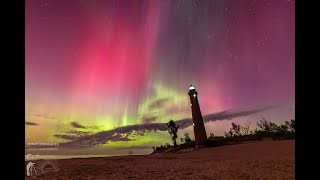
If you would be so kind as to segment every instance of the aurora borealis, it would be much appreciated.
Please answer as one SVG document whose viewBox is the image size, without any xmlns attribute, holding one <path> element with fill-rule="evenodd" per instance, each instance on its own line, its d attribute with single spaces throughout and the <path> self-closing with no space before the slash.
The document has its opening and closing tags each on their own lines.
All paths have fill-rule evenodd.
<svg viewBox="0 0 320 180">
<path fill-rule="evenodd" d="M 167 123 L 170 119 L 179 120 L 191 117 L 190 103 L 187 93 L 190 84 L 194 85 L 199 93 L 199 103 L 203 115 L 219 112 L 230 109 L 241 109 L 251 107 L 288 104 L 272 111 L 233 119 L 239 123 L 254 122 L 264 117 L 276 122 L 281 122 L 294 118 L 295 84 L 294 79 L 295 63 L 295 1 L 289 0 L 107 0 L 25 0 L 25 73 L 26 131 L 26 142 L 67 142 L 71 139 L 62 138 L 70 135 L 79 136 L 111 130 L 123 126 L 138 125 L 152 123 Z M 120 134 L 111 137 L 120 137 L 115 141 L 110 140 L 101 146 L 83 150 L 71 150 L 70 154 L 84 153 L 91 154 L 128 154 L 128 149 L 135 154 L 151 152 L 152 146 L 171 142 L 167 132 L 138 132 L 134 135 Z M 207 133 L 222 134 L 230 125 L 230 121 L 220 121 L 205 124 Z M 192 126 L 179 133 L 189 132 L 192 136 Z"/>
</svg>

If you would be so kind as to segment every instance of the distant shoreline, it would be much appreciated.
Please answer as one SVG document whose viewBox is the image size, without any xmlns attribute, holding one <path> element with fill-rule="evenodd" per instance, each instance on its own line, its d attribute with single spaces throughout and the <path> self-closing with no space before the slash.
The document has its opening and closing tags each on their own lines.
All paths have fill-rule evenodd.
<svg viewBox="0 0 320 180">
<path fill-rule="evenodd" d="M 114 157 L 132 156 L 139 156 L 150 155 L 148 154 L 141 154 L 133 155 L 135 154 L 129 155 L 123 154 L 125 155 L 44 155 L 42 156 L 47 156 L 47 158 L 41 158 L 41 154 L 39 158 L 28 158 L 30 159 L 25 158 L 25 161 L 32 161 L 45 160 L 52 159 L 56 160 L 73 159 L 80 159 L 97 158 Z"/>
<path fill-rule="evenodd" d="M 116 157 L 136 156 L 144 156 L 156 154 L 162 154 L 173 153 L 171 154 L 180 153 L 184 153 L 182 152 L 175 151 L 172 151 L 168 152 L 160 152 L 145 154 L 134 154 L 130 155 L 126 154 L 120 155 L 38 155 L 41 156 L 38 158 L 34 158 L 26 159 L 25 157 L 25 161 L 32 161 L 45 160 L 52 159 L 56 160 L 73 159 L 86 159 L 97 158 Z M 254 143 L 260 141 L 274 141 L 270 138 L 265 138 L 261 140 L 252 141 L 236 142 L 230 144 L 222 145 L 225 146 L 230 146 L 234 145 L 243 144 Z M 218 146 L 216 147 L 205 147 L 205 149 L 210 148 L 214 148 L 221 147 L 223 146 Z M 47 158 L 41 158 L 41 157 L 42 156 L 47 156 Z M 196 149 L 194 148 L 189 148 L 192 149 Z M 281 141 L 283 141 L 282 139 Z M 151 146 L 150 148 L 152 148 Z M 203 149 L 202 147 L 201 149 Z"/>
</svg>

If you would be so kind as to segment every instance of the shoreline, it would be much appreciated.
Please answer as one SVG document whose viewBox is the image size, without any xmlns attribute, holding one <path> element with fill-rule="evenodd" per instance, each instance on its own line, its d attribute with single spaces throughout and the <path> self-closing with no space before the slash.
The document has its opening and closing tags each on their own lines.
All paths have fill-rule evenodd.
<svg viewBox="0 0 320 180">
<path fill-rule="evenodd" d="M 102 157 L 82 158 L 62 159 L 55 162 L 59 168 L 56 172 L 52 172 L 45 175 L 28 177 L 26 176 L 27 179 L 119 179 L 126 179 L 130 178 L 141 179 L 151 179 L 155 178 L 164 179 L 179 179 L 183 178 L 190 179 L 248 179 L 252 178 L 281 179 L 295 179 L 295 140 L 268 141 L 266 140 L 225 146 L 202 148 L 192 152 L 180 153 L 160 153 L 145 155 L 138 155 L 116 156 Z M 34 161 L 36 163 L 41 161 Z"/>
</svg>

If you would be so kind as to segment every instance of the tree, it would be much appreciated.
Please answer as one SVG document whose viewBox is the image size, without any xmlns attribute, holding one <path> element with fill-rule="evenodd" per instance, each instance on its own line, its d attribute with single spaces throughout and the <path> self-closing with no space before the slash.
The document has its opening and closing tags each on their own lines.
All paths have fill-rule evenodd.
<svg viewBox="0 0 320 180">
<path fill-rule="evenodd" d="M 295 121 L 293 118 L 290 122 L 286 121 L 285 120 L 285 124 L 291 132 L 295 132 Z"/>
<path fill-rule="evenodd" d="M 173 120 L 171 120 L 167 123 L 168 129 L 168 131 L 170 135 L 174 145 L 175 146 L 177 145 L 176 140 L 178 137 L 177 133 L 178 131 L 179 126 L 178 124 L 177 126 Z"/>
<path fill-rule="evenodd" d="M 279 127 L 278 125 L 272 122 L 269 122 L 264 119 L 266 118 L 264 118 L 258 123 L 257 124 L 257 125 L 265 135 L 270 136 L 274 133 L 276 133 L 278 131 Z"/>
<path fill-rule="evenodd" d="M 229 131 L 230 132 L 225 132 L 225 136 L 227 137 L 240 136 L 241 136 L 240 128 L 241 130 L 240 124 L 235 124 L 233 121 L 231 124 L 232 126 Z"/>
<path fill-rule="evenodd" d="M 190 138 L 188 133 L 186 133 L 184 134 L 185 138 L 184 139 L 186 143 L 191 143 L 192 142 L 191 138 Z"/>
<path fill-rule="evenodd" d="M 230 131 L 233 131 L 235 135 L 241 136 L 240 128 L 240 124 L 236 124 L 232 122 L 232 129 L 231 127 Z"/>
<path fill-rule="evenodd" d="M 248 135 L 249 133 L 250 123 L 248 123 L 244 126 L 239 128 L 241 128 L 241 134 L 244 135 Z"/>
</svg>

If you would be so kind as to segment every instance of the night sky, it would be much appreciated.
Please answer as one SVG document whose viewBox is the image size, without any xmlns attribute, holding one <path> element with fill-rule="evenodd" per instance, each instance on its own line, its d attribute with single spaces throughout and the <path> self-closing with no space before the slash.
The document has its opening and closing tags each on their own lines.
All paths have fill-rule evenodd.
<svg viewBox="0 0 320 180">
<path fill-rule="evenodd" d="M 294 118 L 295 84 L 295 2 L 291 0 L 148 0 L 26 0 L 25 28 L 26 114 L 26 142 L 68 142 L 73 139 L 64 137 L 78 137 L 110 130 L 117 127 L 140 124 L 165 123 L 171 119 L 178 120 L 191 117 L 190 101 L 187 93 L 190 85 L 194 85 L 199 93 L 199 103 L 203 115 L 233 109 L 254 108 L 264 106 L 282 106 L 271 111 L 266 111 L 247 116 L 231 119 L 239 123 L 258 122 L 263 116 L 268 120 L 281 123 Z M 118 139 L 100 143 L 100 147 L 91 147 L 82 152 L 89 154 L 135 154 L 152 152 L 152 146 L 171 142 L 168 133 L 164 131 L 154 132 L 142 132 L 137 131 L 135 135 L 115 134 Z M 221 135 L 230 128 L 231 120 L 206 123 L 206 132 Z M 193 138 L 193 131 L 190 127 L 179 131 L 179 138 L 187 131 Z M 80 153 L 73 150 L 71 154 Z"/>
</svg>

